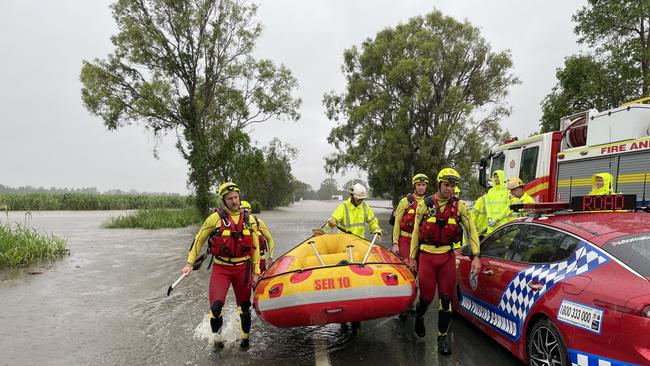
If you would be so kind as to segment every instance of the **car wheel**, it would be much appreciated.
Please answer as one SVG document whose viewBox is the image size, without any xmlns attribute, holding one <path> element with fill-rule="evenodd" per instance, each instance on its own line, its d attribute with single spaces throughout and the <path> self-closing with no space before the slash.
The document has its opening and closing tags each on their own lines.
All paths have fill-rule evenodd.
<svg viewBox="0 0 650 366">
<path fill-rule="evenodd" d="M 557 329 L 549 319 L 543 319 L 536 323 L 531 330 L 527 339 L 528 361 L 529 366 L 565 366 L 569 365 L 567 351 L 563 338 Z"/>
</svg>

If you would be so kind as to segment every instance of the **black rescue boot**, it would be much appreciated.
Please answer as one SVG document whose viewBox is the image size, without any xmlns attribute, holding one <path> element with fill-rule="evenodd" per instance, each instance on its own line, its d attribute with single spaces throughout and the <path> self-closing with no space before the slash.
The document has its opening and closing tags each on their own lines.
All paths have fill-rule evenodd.
<svg viewBox="0 0 650 366">
<path fill-rule="evenodd" d="M 243 303 L 239 308 L 241 329 L 241 335 L 240 348 L 245 349 L 249 348 L 249 336 L 251 325 L 251 314 L 250 309 L 251 303 L 247 301 L 247 302 Z"/>
<path fill-rule="evenodd" d="M 428 307 L 430 303 L 424 299 L 420 298 L 416 306 L 415 315 L 415 333 L 420 337 L 424 337 L 426 333 L 425 328 L 424 321 L 424 317 Z"/>
<path fill-rule="evenodd" d="M 223 323 L 222 310 L 223 306 L 223 302 L 217 300 L 212 304 L 210 314 L 210 323 L 211 329 L 213 333 L 213 350 L 218 351 L 224 348 L 224 344 L 223 339 L 221 335 L 221 328 Z"/>
<path fill-rule="evenodd" d="M 451 348 L 449 343 L 447 339 L 447 335 L 439 335 L 437 341 L 438 349 L 438 353 L 442 354 L 443 355 L 450 355 L 451 353 Z"/>
</svg>

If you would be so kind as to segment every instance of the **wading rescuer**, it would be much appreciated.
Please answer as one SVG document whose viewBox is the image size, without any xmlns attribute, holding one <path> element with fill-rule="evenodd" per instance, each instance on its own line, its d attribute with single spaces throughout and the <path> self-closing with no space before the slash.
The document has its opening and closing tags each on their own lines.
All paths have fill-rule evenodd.
<svg viewBox="0 0 650 366">
<path fill-rule="evenodd" d="M 260 218 L 252 214 L 252 208 L 249 202 L 242 200 L 241 205 L 242 209 L 248 211 L 255 221 L 259 242 L 260 266 L 260 271 L 263 272 L 269 267 L 270 267 L 273 261 L 274 250 L 275 246 L 273 238 L 264 221 Z M 266 258 L 266 254 L 268 251 L 268 261 Z"/>
<path fill-rule="evenodd" d="M 259 272 L 259 254 L 257 233 L 255 234 L 254 219 L 240 208 L 240 188 L 232 182 L 226 182 L 219 187 L 218 192 L 222 199 L 225 208 L 218 208 L 205 221 L 197 234 L 188 254 L 186 266 L 181 270 L 185 274 L 192 273 L 192 265 L 199 256 L 204 242 L 208 239 L 209 245 L 209 250 L 212 255 L 212 269 L 209 288 L 210 314 L 210 321 L 211 329 L 214 334 L 214 343 L 215 349 L 223 348 L 224 344 L 220 336 L 220 332 L 223 322 L 223 309 L 226 295 L 230 285 L 233 287 L 241 323 L 241 339 L 240 346 L 246 349 L 249 345 L 249 335 L 251 324 L 251 283 L 256 282 Z"/>
<path fill-rule="evenodd" d="M 368 196 L 366 188 L 362 185 L 358 183 L 349 188 L 350 197 L 336 208 L 327 222 L 328 227 L 333 228 L 339 226 L 349 232 L 362 238 L 365 238 L 365 230 L 366 224 L 371 232 L 378 235 L 376 242 L 377 244 L 381 238 L 381 231 L 378 220 L 371 208 L 364 201 Z"/>
<path fill-rule="evenodd" d="M 408 262 L 410 255 L 410 245 L 416 213 L 417 207 L 423 202 L 429 180 L 425 174 L 420 173 L 413 176 L 412 180 L 414 192 L 401 199 L 395 211 L 395 223 L 400 223 L 393 226 L 392 247 L 392 251 L 401 257 L 404 261 Z"/>
<path fill-rule="evenodd" d="M 451 347 L 447 339 L 447 334 L 451 318 L 451 296 L 455 286 L 456 271 L 455 264 L 455 255 L 452 249 L 453 243 L 460 241 L 461 231 L 459 225 L 461 223 L 467 233 L 473 256 L 471 264 L 471 273 L 479 273 L 481 266 L 479 256 L 479 246 L 478 235 L 469 214 L 469 210 L 465 202 L 454 197 L 454 189 L 460 178 L 459 174 L 453 168 L 445 168 L 440 171 L 437 177 L 437 191 L 432 195 L 426 197 L 423 204 L 418 206 L 410 249 L 410 268 L 418 271 L 420 295 L 416 308 L 415 333 L 420 337 L 425 337 L 424 317 L 428 307 L 433 300 L 437 289 L 439 302 L 437 352 L 448 356 L 451 352 Z"/>
</svg>

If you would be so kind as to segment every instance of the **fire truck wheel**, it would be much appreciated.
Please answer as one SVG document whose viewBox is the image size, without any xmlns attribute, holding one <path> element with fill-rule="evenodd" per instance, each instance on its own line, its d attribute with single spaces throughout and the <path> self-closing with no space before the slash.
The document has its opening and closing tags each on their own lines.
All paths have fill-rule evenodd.
<svg viewBox="0 0 650 366">
<path fill-rule="evenodd" d="M 553 365 L 561 365 L 563 366 L 570 365 L 566 347 L 563 338 L 557 329 L 549 319 L 542 319 L 535 324 L 529 333 L 527 339 L 528 363 L 530 366 Z"/>
</svg>

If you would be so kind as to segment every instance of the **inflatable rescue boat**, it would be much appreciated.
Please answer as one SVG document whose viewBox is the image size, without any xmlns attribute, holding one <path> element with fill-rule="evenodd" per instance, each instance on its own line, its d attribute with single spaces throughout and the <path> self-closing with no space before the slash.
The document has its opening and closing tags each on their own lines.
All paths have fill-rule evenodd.
<svg viewBox="0 0 650 366">
<path fill-rule="evenodd" d="M 282 328 L 362 321 L 395 315 L 407 309 L 413 302 L 416 295 L 414 275 L 400 259 L 386 248 L 371 243 L 354 235 L 343 233 L 315 235 L 277 259 L 267 271 L 263 273 L 254 290 L 254 307 L 259 317 L 270 324 Z"/>
</svg>

